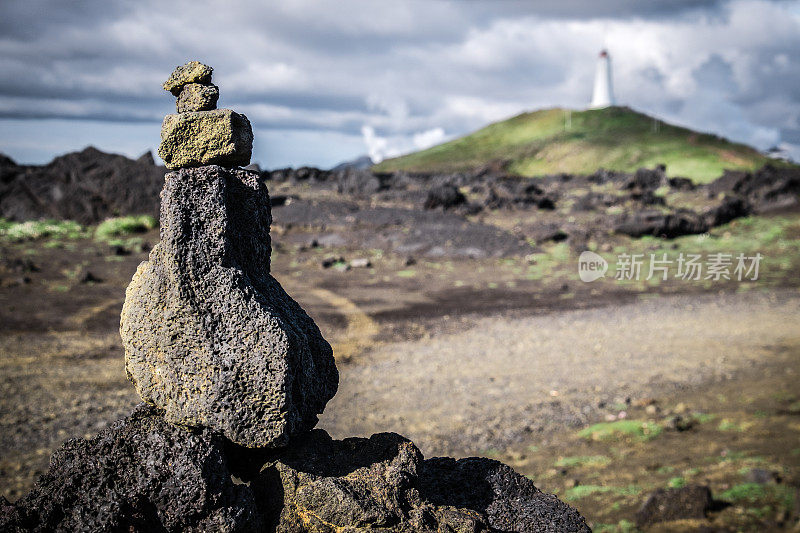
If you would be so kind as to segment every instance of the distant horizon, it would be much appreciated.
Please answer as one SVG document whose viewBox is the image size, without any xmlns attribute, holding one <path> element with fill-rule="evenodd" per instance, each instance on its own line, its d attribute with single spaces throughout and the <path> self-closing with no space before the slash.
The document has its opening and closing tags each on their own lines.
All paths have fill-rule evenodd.
<svg viewBox="0 0 800 533">
<path fill-rule="evenodd" d="M 133 147 L 126 150 L 110 149 L 90 142 L 82 146 L 73 148 L 38 159 L 24 159 L 15 157 L 13 153 L 0 146 L 0 153 L 9 157 L 17 164 L 34 166 L 45 165 L 57 158 L 66 154 L 80 152 L 88 148 L 95 148 L 106 153 L 124 156 L 135 160 L 150 151 L 157 165 L 163 165 L 163 161 L 157 155 L 158 143 L 138 151 Z M 251 162 L 259 165 L 262 170 L 270 170 L 286 168 L 313 167 L 324 169 L 329 169 L 341 164 L 347 163 L 363 157 L 370 157 L 365 148 L 362 153 L 345 158 L 335 160 L 335 156 L 327 158 L 323 164 L 317 164 L 301 161 L 295 164 L 279 165 L 266 165 L 254 156 Z M 669 121 L 643 110 L 621 103 L 616 103 L 613 107 L 628 108 L 638 113 L 646 115 L 665 123 L 693 130 L 698 133 L 716 135 L 732 142 L 743 144 L 765 154 L 772 148 L 760 149 L 745 142 L 718 134 L 711 130 L 705 130 L 677 122 Z M 559 110 L 577 112 L 592 110 L 592 107 L 574 108 L 556 105 L 537 109 L 524 110 L 492 122 L 487 123 L 463 134 L 442 140 L 441 144 L 472 133 L 487 126 L 525 114 L 551 110 Z M 105 124 L 116 124 L 110 121 L 99 121 L 85 120 L 101 126 Z M 141 125 L 151 126 L 155 122 L 142 122 Z M 791 163 L 800 163 L 798 159 L 790 158 Z M 398 154 L 399 157 L 419 150 Z M 259 145 L 257 130 L 255 145 Z M 38 119 L 42 121 L 53 121 L 53 119 Z M 0 124 L 9 119 L 0 119 Z M 129 124 L 119 123 L 127 128 Z M 67 126 L 69 121 L 64 121 Z"/>
</svg>

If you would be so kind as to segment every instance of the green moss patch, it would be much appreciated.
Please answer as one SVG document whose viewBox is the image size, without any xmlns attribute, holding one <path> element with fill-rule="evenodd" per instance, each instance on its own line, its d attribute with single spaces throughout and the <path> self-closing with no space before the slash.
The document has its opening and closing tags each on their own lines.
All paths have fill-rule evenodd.
<svg viewBox="0 0 800 533">
<path fill-rule="evenodd" d="M 785 485 L 775 485 L 752 483 L 743 483 L 734 486 L 718 495 L 718 499 L 736 504 L 763 504 L 772 502 L 785 509 L 792 509 L 795 496 L 795 489 Z"/>
<path fill-rule="evenodd" d="M 608 465 L 611 461 L 608 457 L 601 455 L 596 455 L 594 456 L 580 456 L 562 457 L 555 462 L 554 466 L 567 468 L 572 467 L 580 467 L 584 466 L 595 467 L 600 467 Z"/>
<path fill-rule="evenodd" d="M 133 215 L 121 217 L 110 218 L 99 224 L 95 231 L 95 237 L 100 240 L 108 240 L 114 237 L 119 237 L 148 231 L 157 227 L 157 222 L 154 217 L 147 215 Z"/>
<path fill-rule="evenodd" d="M 85 228 L 76 222 L 70 221 L 45 220 L 41 221 L 12 222 L 4 219 L 0 219 L 0 239 L 9 242 L 18 242 L 43 239 L 46 238 L 60 238 L 75 239 L 85 236 Z"/>
<path fill-rule="evenodd" d="M 653 422 L 632 420 L 617 420 L 619 421 L 598 423 L 583 429 L 578 433 L 579 437 L 592 440 L 613 440 L 626 437 L 631 437 L 641 441 L 649 441 L 656 437 L 662 432 L 663 428 L 659 425 Z"/>
</svg>

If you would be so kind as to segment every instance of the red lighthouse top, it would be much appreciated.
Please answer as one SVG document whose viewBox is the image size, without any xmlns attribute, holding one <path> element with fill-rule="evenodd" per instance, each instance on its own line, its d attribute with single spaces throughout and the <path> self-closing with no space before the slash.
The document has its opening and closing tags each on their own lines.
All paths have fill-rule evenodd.
<svg viewBox="0 0 800 533">
<path fill-rule="evenodd" d="M 603 58 L 608 57 L 608 53 L 607 50 L 604 49 L 600 52 L 599 57 Z"/>
</svg>

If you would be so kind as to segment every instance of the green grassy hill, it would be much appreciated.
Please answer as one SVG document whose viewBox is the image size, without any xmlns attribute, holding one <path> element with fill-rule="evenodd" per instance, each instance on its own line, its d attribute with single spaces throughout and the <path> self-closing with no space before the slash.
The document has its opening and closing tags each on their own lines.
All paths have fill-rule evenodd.
<svg viewBox="0 0 800 533">
<path fill-rule="evenodd" d="M 602 109 L 571 112 L 571 124 L 566 126 L 567 111 L 559 108 L 526 113 L 490 125 L 464 137 L 418 152 L 387 160 L 373 167 L 373 171 L 394 171 L 443 172 L 469 170 L 496 161 L 508 161 L 508 172 L 522 176 L 532 176 L 556 173 L 591 173 L 600 168 L 624 171 L 665 163 L 668 175 L 689 177 L 698 182 L 708 182 L 719 176 L 724 169 L 755 169 L 772 160 L 746 145 L 731 142 L 719 137 L 668 124 L 626 107 L 611 107 Z"/>
</svg>

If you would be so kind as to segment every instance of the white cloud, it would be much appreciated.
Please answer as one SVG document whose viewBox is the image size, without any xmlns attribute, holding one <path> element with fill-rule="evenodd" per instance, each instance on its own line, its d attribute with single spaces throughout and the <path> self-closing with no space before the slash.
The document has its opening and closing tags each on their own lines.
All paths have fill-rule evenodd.
<svg viewBox="0 0 800 533">
<path fill-rule="evenodd" d="M 226 89 L 242 93 L 263 93 L 270 90 L 279 89 L 297 90 L 307 88 L 309 81 L 307 75 L 295 66 L 282 62 L 266 62 L 260 61 L 247 64 L 243 69 L 239 70 L 225 79 Z"/>
<path fill-rule="evenodd" d="M 444 142 L 447 137 L 443 128 L 437 127 L 413 135 L 412 140 L 413 146 L 418 150 L 423 150 Z"/>
</svg>

